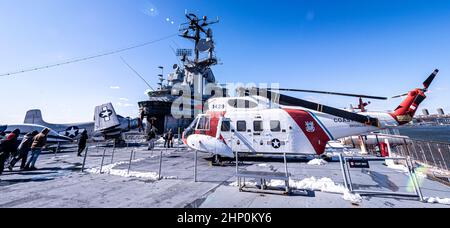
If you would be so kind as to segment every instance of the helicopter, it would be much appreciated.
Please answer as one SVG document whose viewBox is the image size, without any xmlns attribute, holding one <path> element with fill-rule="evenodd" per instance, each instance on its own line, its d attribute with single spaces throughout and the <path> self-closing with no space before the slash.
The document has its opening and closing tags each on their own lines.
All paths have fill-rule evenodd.
<svg viewBox="0 0 450 228">
<path fill-rule="evenodd" d="M 392 98 L 406 97 L 402 103 L 392 112 L 370 112 L 366 110 L 359 112 L 352 112 L 285 95 L 280 92 L 305 92 L 373 99 L 385 100 L 389 98 L 354 94 L 338 93 L 321 91 L 289 89 L 240 88 L 240 96 L 220 98 L 213 98 L 208 101 L 207 111 L 203 114 L 198 115 L 191 125 L 183 132 L 183 142 L 190 148 L 196 151 L 206 153 L 212 153 L 217 161 L 222 158 L 234 158 L 236 153 L 253 154 L 283 154 L 324 156 L 328 142 L 343 138 L 401 126 L 411 122 L 419 106 L 426 98 L 426 93 L 440 70 L 436 70 L 423 82 L 423 87 Z"/>
</svg>

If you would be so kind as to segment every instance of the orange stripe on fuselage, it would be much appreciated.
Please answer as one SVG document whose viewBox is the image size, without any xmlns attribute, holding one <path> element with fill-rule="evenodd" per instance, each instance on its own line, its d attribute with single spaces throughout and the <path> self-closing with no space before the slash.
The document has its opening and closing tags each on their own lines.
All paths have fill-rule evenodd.
<svg viewBox="0 0 450 228">
<path fill-rule="evenodd" d="M 311 115 L 311 114 L 305 111 L 301 110 L 284 109 L 293 119 L 302 130 L 305 135 L 306 136 L 318 155 L 322 155 L 325 151 L 327 143 L 331 140 L 325 131 L 321 126 Z M 308 124 L 310 124 L 313 123 L 313 128 L 308 128 Z"/>
</svg>

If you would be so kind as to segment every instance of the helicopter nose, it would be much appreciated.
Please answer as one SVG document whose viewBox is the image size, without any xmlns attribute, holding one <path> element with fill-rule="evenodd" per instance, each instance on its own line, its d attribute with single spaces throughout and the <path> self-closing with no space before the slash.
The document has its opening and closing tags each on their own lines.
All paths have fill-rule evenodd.
<svg viewBox="0 0 450 228">
<path fill-rule="evenodd" d="M 182 135 L 181 139 L 182 137 L 182 142 L 186 145 L 188 145 L 187 138 L 185 132 L 184 133 L 183 131 Z"/>
<path fill-rule="evenodd" d="M 234 158 L 234 154 L 231 148 L 228 146 L 223 142 L 222 141 L 210 136 L 202 135 L 190 135 L 187 140 L 187 144 L 191 149 L 207 153 L 211 153 L 223 156 L 224 157 Z"/>
</svg>

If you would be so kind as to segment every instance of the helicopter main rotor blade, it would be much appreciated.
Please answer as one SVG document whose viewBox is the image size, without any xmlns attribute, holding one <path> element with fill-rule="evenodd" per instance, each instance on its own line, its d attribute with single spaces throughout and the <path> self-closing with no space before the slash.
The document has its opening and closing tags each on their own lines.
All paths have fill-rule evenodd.
<svg viewBox="0 0 450 228">
<path fill-rule="evenodd" d="M 376 127 L 380 127 L 380 123 L 378 119 L 372 117 L 359 114 L 350 112 L 332 107 L 323 105 L 316 103 L 297 98 L 291 97 L 286 95 L 280 94 L 279 103 L 280 105 L 289 106 L 296 106 L 305 108 L 316 111 L 335 116 L 339 117 L 364 124 Z"/>
<path fill-rule="evenodd" d="M 408 95 L 408 93 L 404 93 L 406 94 L 398 95 L 391 98 L 394 99 L 404 97 Z"/>
<path fill-rule="evenodd" d="M 368 95 L 356 94 L 342 93 L 334 92 L 322 91 L 310 90 L 292 89 L 285 89 L 281 88 L 283 89 L 268 89 L 271 90 L 288 92 L 292 92 L 311 93 L 321 94 L 332 95 L 343 96 L 352 97 L 363 98 L 381 100 L 385 100 L 389 99 L 386 97 L 372 96 Z"/>
<path fill-rule="evenodd" d="M 380 121 L 376 118 L 346 111 L 328 106 L 323 105 L 309 101 L 289 96 L 279 93 L 275 92 L 274 90 L 258 88 L 238 88 L 238 93 L 242 96 L 250 96 L 251 94 L 258 95 L 266 95 L 267 98 L 273 102 L 277 103 L 284 106 L 289 106 L 300 107 L 316 111 L 350 120 L 356 122 L 376 127 L 380 127 Z"/>
</svg>

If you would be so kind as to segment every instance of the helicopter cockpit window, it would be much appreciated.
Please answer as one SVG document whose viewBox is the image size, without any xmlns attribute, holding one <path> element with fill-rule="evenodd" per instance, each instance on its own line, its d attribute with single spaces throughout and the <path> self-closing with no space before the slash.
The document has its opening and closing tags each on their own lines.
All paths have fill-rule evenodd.
<svg viewBox="0 0 450 228">
<path fill-rule="evenodd" d="M 254 102 L 244 99 L 233 99 L 228 101 L 229 106 L 230 106 L 237 109 L 252 109 L 258 107 L 258 104 Z"/>
<path fill-rule="evenodd" d="M 271 131 L 274 132 L 281 132 L 281 122 L 279 121 L 271 121 L 270 123 Z"/>
<path fill-rule="evenodd" d="M 197 130 L 210 130 L 210 117 L 208 116 L 203 116 L 199 117 L 199 118 L 197 126 Z"/>
<path fill-rule="evenodd" d="M 222 124 L 221 131 L 224 132 L 229 132 L 231 129 L 231 122 L 229 121 L 223 121 Z"/>
</svg>

